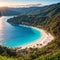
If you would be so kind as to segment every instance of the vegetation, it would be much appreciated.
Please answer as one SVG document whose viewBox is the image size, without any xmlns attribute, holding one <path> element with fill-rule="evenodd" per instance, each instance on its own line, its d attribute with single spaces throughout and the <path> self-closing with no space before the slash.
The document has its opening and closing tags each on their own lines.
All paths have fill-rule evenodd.
<svg viewBox="0 0 60 60">
<path fill-rule="evenodd" d="M 34 15 L 20 15 L 16 17 L 9 19 L 6 21 L 14 25 L 19 25 L 20 24 L 33 26 L 41 28 L 51 33 L 55 38 L 51 43 L 48 43 L 48 45 L 42 48 L 37 49 L 39 48 L 32 48 L 26 49 L 28 48 L 17 51 L 19 52 L 14 52 L 17 50 L 15 49 L 10 49 L 5 47 L 1 47 L 0 45 L 0 56 L 1 54 L 0 59 L 3 60 L 60 60 L 60 3 L 52 5 L 48 6 L 51 7 L 47 9 L 46 7 L 44 10 L 43 9 L 41 13 Z M 4 58 L 6 59 L 3 59 Z"/>
</svg>

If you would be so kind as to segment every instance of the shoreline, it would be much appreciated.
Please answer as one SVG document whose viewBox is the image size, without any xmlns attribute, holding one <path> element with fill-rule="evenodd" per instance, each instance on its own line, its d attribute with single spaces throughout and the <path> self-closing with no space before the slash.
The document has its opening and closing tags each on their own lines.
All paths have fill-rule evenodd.
<svg viewBox="0 0 60 60">
<path fill-rule="evenodd" d="M 50 33 L 46 33 L 46 31 L 42 29 L 36 27 L 23 25 L 18 25 L 21 26 L 32 28 L 37 30 L 41 32 L 42 33 L 42 37 L 41 37 L 38 39 L 33 43 L 27 44 L 26 46 L 22 46 L 20 49 L 18 48 L 17 50 L 23 49 L 28 48 L 40 48 L 46 46 L 47 44 L 53 40 L 54 40 L 54 38 Z"/>
</svg>

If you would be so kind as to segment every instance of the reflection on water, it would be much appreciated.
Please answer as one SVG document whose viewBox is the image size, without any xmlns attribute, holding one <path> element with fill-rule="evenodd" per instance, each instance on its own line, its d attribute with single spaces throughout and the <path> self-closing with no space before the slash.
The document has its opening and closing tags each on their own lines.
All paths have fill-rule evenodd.
<svg viewBox="0 0 60 60">
<path fill-rule="evenodd" d="M 7 39 L 8 35 L 7 37 L 7 33 L 10 33 L 8 31 L 11 25 L 10 24 L 6 22 L 8 18 L 13 17 L 13 16 L 6 17 L 4 16 L 2 17 L 0 17 L 0 46 L 4 40 Z M 6 37 L 5 38 L 5 36 L 6 36 Z"/>
<path fill-rule="evenodd" d="M 9 47 L 17 47 L 25 45 L 30 43 L 34 41 L 40 37 L 41 35 L 39 32 L 39 31 L 33 29 L 20 26 L 13 26 L 5 21 L 7 21 L 7 19 L 14 17 L 12 16 L 4 16 L 0 18 L 0 45 L 3 45 Z"/>
<path fill-rule="evenodd" d="M 3 37 L 3 21 L 1 19 L 0 17 L 0 19 L 0 44 L 2 44 L 2 43 L 1 39 L 2 40 L 4 39 L 2 38 L 1 37 Z"/>
</svg>

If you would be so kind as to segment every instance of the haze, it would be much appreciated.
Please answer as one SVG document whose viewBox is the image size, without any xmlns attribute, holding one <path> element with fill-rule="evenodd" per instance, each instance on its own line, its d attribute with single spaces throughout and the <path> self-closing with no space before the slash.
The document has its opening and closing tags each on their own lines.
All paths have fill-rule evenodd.
<svg viewBox="0 0 60 60">
<path fill-rule="evenodd" d="M 38 4 L 47 5 L 60 2 L 60 0 L 47 0 L 49 1 L 45 0 L 37 0 L 39 1 L 35 0 L 0 0 L 0 7 L 5 6 L 12 7 L 13 5 L 13 7 L 17 6 L 21 7 L 19 6 L 24 6 L 25 4 L 25 7 L 28 3 L 29 5 L 32 4 Z"/>
</svg>

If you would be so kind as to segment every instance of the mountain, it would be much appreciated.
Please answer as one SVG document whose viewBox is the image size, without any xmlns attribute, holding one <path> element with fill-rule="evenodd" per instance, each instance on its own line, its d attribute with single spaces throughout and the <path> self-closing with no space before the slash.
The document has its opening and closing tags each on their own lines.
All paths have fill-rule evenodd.
<svg viewBox="0 0 60 60">
<path fill-rule="evenodd" d="M 38 25 L 40 20 L 40 22 L 42 22 L 46 20 L 46 19 L 50 19 L 50 21 L 53 17 L 54 19 L 56 15 L 57 16 L 59 13 L 60 15 L 60 3 L 56 4 L 55 4 L 47 6 L 42 7 L 38 7 L 39 11 L 35 10 L 34 11 L 35 13 L 32 12 L 33 13 L 31 14 L 28 13 L 29 14 L 25 13 L 27 14 L 21 15 L 17 16 L 19 17 L 14 17 L 13 19 L 9 19 L 8 22 L 14 23 L 15 25 L 15 23 L 18 24 L 19 24 L 26 21 L 29 25 L 33 25 L 31 24 L 35 25 L 34 24 Z M 42 8 L 42 9 L 41 10 L 41 8 Z M 28 10 L 29 10 L 29 9 L 28 8 Z M 40 11 L 41 11 L 41 12 L 40 13 Z M 17 21 L 17 22 L 16 23 L 16 21 Z M 36 21 L 38 22 L 35 22 Z M 30 13 L 31 13 L 31 12 L 30 12 Z"/>
<path fill-rule="evenodd" d="M 52 8 L 53 11 L 57 6 L 59 4 L 60 4 L 59 2 L 58 4 L 54 4 L 45 6 L 39 6 L 42 4 L 33 4 L 29 7 L 22 7 L 16 8 L 18 7 L 14 8 L 12 7 L 13 8 L 9 7 L 1 7 L 0 9 L 0 13 L 3 15 L 8 15 L 6 16 L 11 15 L 15 15 L 13 14 L 18 15 L 20 15 L 18 14 L 22 15 L 26 14 L 24 15 L 30 15 L 41 14 L 42 16 L 43 12 L 45 14 L 50 12 L 51 11 L 50 9 Z M 28 4 L 27 6 L 29 6 Z M 49 10 L 50 10 L 49 12 L 48 10 Z M 24 5 L 23 4 L 23 6 L 24 6 Z M 53 10 L 53 8 L 54 8 L 54 9 Z M 11 14 L 11 12 L 12 12 L 12 13 Z"/>
<path fill-rule="evenodd" d="M 33 10 L 39 7 L 40 6 L 42 5 L 40 4 L 27 4 L 25 5 L 13 5 L 10 7 L 0 7 L 0 16 L 4 16 L 15 15 L 24 14 L 28 13 L 28 12 Z M 30 8 L 31 7 L 33 8 Z"/>
<path fill-rule="evenodd" d="M 43 14 L 44 12 L 48 13 L 48 9 L 49 11 L 52 7 L 52 11 L 54 6 L 54 10 L 57 6 L 58 5 L 60 4 L 59 2 L 58 4 L 54 4 L 45 6 L 38 6 L 40 7 L 36 6 L 38 7 L 35 6 L 22 8 L 8 8 L 14 11 L 19 11 L 21 16 L 22 15 L 24 14 L 26 15 L 30 15 L 41 14 L 39 13 Z"/>
</svg>

